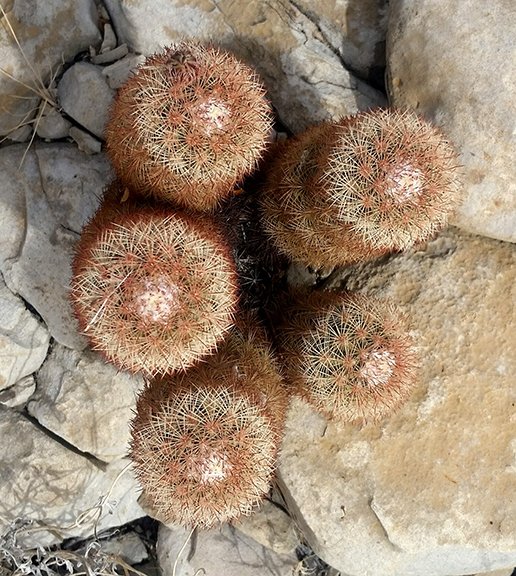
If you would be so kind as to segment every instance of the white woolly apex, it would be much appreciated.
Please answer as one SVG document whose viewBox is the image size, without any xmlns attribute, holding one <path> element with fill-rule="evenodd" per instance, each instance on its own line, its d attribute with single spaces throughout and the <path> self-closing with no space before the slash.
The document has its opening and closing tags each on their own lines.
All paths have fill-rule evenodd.
<svg viewBox="0 0 516 576">
<path fill-rule="evenodd" d="M 360 368 L 359 374 L 362 379 L 365 386 L 372 387 L 383 386 L 388 383 L 394 371 L 396 364 L 396 360 L 394 354 L 390 351 L 386 349 L 370 351 L 365 357 Z"/>
<path fill-rule="evenodd" d="M 180 291 L 179 287 L 164 275 L 161 275 L 156 277 L 143 279 L 140 284 L 135 287 L 133 295 L 136 313 L 144 320 L 156 323 L 167 323 L 170 317 L 176 313 L 180 307 L 179 296 Z"/>
<path fill-rule="evenodd" d="M 224 129 L 227 123 L 226 120 L 230 117 L 231 112 L 227 105 L 223 102 L 214 98 L 210 98 L 207 100 L 199 104 L 197 108 L 198 114 L 202 121 L 207 135 L 209 136 L 216 130 L 220 130 Z"/>
<path fill-rule="evenodd" d="M 226 455 L 213 452 L 210 455 L 203 459 L 200 468 L 200 483 L 211 484 L 224 480 L 227 476 L 231 468 L 231 464 L 229 463 Z"/>
<path fill-rule="evenodd" d="M 385 190 L 385 194 L 392 198 L 396 203 L 401 204 L 410 200 L 415 199 L 423 193 L 424 181 L 424 174 L 420 169 L 414 166 L 409 162 L 405 162 L 400 164 L 396 163 L 389 167 L 384 176 Z"/>
</svg>

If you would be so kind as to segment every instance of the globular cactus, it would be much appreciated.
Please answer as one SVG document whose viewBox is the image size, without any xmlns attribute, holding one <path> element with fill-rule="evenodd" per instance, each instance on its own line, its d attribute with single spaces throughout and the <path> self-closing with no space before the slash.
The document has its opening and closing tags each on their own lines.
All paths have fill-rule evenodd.
<svg viewBox="0 0 516 576">
<path fill-rule="evenodd" d="M 255 168 L 265 149 L 271 132 L 272 120 L 271 109 L 262 86 L 254 72 L 230 53 L 191 41 L 184 41 L 173 45 L 149 57 L 119 90 L 111 109 L 106 131 L 106 148 L 119 178 L 134 190 L 193 210 L 210 211 L 219 204 L 221 199 L 230 195 L 235 185 Z"/>
<path fill-rule="evenodd" d="M 409 248 L 416 243 L 427 239 L 446 224 L 449 215 L 458 202 L 460 186 L 456 153 L 439 130 L 413 112 L 388 109 L 375 109 L 345 118 L 339 122 L 322 124 L 305 133 L 281 154 L 271 170 L 261 202 L 266 230 L 279 249 L 294 259 L 316 267 L 346 264 Z"/>
<path fill-rule="evenodd" d="M 236 271 L 229 249 L 212 222 L 203 217 L 195 217 L 161 206 L 141 206 L 130 201 L 121 204 L 116 198 L 121 186 L 116 182 L 108 192 L 106 201 L 83 232 L 73 265 L 71 298 L 80 329 L 103 356 L 121 369 L 153 376 L 186 368 L 213 351 L 231 327 L 238 301 Z"/>
<path fill-rule="evenodd" d="M 187 372 L 151 382 L 138 398 L 135 418 L 132 423 L 131 457 L 137 477 L 143 490 L 143 501 L 151 514 L 164 523 L 180 524 L 185 526 L 207 528 L 251 512 L 269 490 L 284 424 L 287 399 L 277 367 L 268 345 L 260 331 L 239 327 L 234 329 L 216 354 Z"/>
<path fill-rule="evenodd" d="M 346 295 L 324 292 L 295 297 L 289 306 L 285 307 L 285 322 L 278 329 L 278 341 L 286 368 L 287 379 L 294 385 L 298 393 L 319 411 L 336 420 L 351 422 L 364 422 L 377 421 L 397 408 L 409 395 L 415 385 L 418 362 L 413 342 L 409 336 L 404 316 L 395 304 L 361 295 Z"/>
</svg>

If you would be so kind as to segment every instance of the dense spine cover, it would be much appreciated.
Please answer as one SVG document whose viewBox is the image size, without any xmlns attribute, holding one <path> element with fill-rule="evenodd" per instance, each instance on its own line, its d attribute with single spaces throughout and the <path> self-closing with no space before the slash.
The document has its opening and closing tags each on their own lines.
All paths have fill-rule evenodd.
<svg viewBox="0 0 516 576">
<path fill-rule="evenodd" d="M 287 400 L 278 369 L 269 347 L 260 330 L 240 327 L 234 329 L 217 354 L 187 372 L 151 382 L 138 398 L 136 415 L 132 423 L 131 455 L 137 477 L 143 489 L 143 496 L 153 515 L 163 522 L 207 528 L 252 512 L 269 489 L 275 471 L 277 452 L 283 430 Z"/>
<path fill-rule="evenodd" d="M 266 148 L 272 125 L 271 107 L 266 98 L 264 89 L 254 72 L 231 54 L 217 48 L 185 40 L 149 57 L 119 90 L 112 106 L 106 132 L 106 148 L 118 176 L 123 182 L 142 194 L 171 202 L 185 208 L 209 212 L 233 192 L 233 187 L 254 169 Z"/>
<path fill-rule="evenodd" d="M 236 269 L 228 247 L 214 224 L 204 217 L 194 217 L 163 206 L 140 205 L 131 201 L 120 204 L 115 198 L 120 186 L 115 182 L 97 214 L 84 230 L 77 248 L 73 269 L 71 299 L 81 329 L 95 349 L 120 368 L 153 376 L 184 369 L 214 350 L 231 327 L 238 302 Z"/>
<path fill-rule="evenodd" d="M 278 248 L 293 259 L 315 267 L 342 265 L 365 260 L 387 253 L 406 249 L 430 237 L 445 225 L 459 198 L 460 183 L 456 154 L 439 130 L 412 112 L 387 109 L 376 109 L 345 118 L 339 122 L 322 124 L 310 129 L 285 147 L 271 167 L 261 200 L 265 229 Z"/>
<path fill-rule="evenodd" d="M 407 399 L 415 384 L 418 362 L 414 344 L 409 336 L 405 316 L 398 307 L 388 302 L 357 294 L 314 293 L 295 296 L 291 304 L 285 307 L 285 321 L 278 330 L 278 339 L 288 379 L 296 389 L 311 405 L 331 418 L 348 422 L 367 422 L 379 420 L 394 410 Z"/>
</svg>

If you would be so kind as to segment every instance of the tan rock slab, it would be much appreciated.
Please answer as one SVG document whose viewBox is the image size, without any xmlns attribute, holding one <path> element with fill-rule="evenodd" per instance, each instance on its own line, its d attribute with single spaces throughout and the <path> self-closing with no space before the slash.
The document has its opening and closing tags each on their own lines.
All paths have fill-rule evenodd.
<svg viewBox="0 0 516 576">
<path fill-rule="evenodd" d="M 81 353 L 55 343 L 50 355 L 36 376 L 37 390 L 27 407 L 30 414 L 36 418 L 39 423 L 83 452 L 90 454 L 103 461 L 112 461 L 127 455 L 130 435 L 129 424 L 135 409 L 137 392 L 143 385 L 142 378 L 118 371 L 115 367 L 104 362 L 100 356 L 94 352 L 88 351 Z"/>
<path fill-rule="evenodd" d="M 440 0 L 424 0 L 416 2 L 393 0 L 390 4 L 390 14 L 387 46 L 388 50 L 389 91 L 393 105 L 410 107 L 438 124 L 457 147 L 460 154 L 459 160 L 465 170 L 465 195 L 464 200 L 452 222 L 468 231 L 512 242 L 516 241 L 516 165 L 514 158 L 516 143 L 516 4 L 510 0 L 497 2 L 480 2 L 473 0 L 445 3 Z"/>
<path fill-rule="evenodd" d="M 399 412 L 382 423 L 358 428 L 326 421 L 299 401 L 292 406 L 280 460 L 280 477 L 291 508 L 315 552 L 335 568 L 350 576 L 451 576 L 514 566 L 516 562 L 516 394 L 513 377 L 516 372 L 515 295 L 516 250 L 513 245 L 467 234 L 451 228 L 425 246 L 411 252 L 343 270 L 332 277 L 333 285 L 395 300 L 411 318 L 413 336 L 418 344 L 422 363 L 419 386 L 407 404 Z"/>
</svg>

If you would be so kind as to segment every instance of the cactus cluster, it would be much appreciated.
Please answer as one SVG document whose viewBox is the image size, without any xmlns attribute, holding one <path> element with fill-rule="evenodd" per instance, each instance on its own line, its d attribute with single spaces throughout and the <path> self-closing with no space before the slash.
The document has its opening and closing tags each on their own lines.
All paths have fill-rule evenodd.
<svg viewBox="0 0 516 576">
<path fill-rule="evenodd" d="M 347 421 L 375 422 L 403 403 L 414 386 L 417 360 L 399 308 L 361 296 L 327 294 L 283 295 L 272 270 L 269 290 L 257 289 L 249 299 L 240 293 L 256 281 L 253 269 L 263 271 L 287 257 L 318 268 L 359 261 L 406 248 L 427 238 L 442 226 L 457 197 L 456 161 L 451 147 L 436 129 L 410 111 L 374 110 L 332 123 L 322 123 L 276 147 L 263 164 L 264 178 L 252 180 L 259 197 L 245 193 L 241 203 L 235 186 L 254 170 L 266 150 L 272 123 L 271 107 L 254 72 L 230 54 L 211 46 L 185 40 L 149 57 L 117 92 L 106 131 L 106 147 L 118 179 L 110 186 L 96 215 L 83 231 L 74 262 L 71 299 L 81 329 L 95 349 L 121 369 L 142 373 L 149 380 L 136 405 L 130 453 L 146 502 L 157 519 L 189 526 L 209 527 L 250 512 L 270 488 L 285 420 L 288 391 L 302 396 L 330 418 Z M 268 309 L 282 310 L 270 323 L 284 369 L 279 366 L 255 315 L 244 312 L 244 305 L 255 305 L 265 294 Z"/>
</svg>

